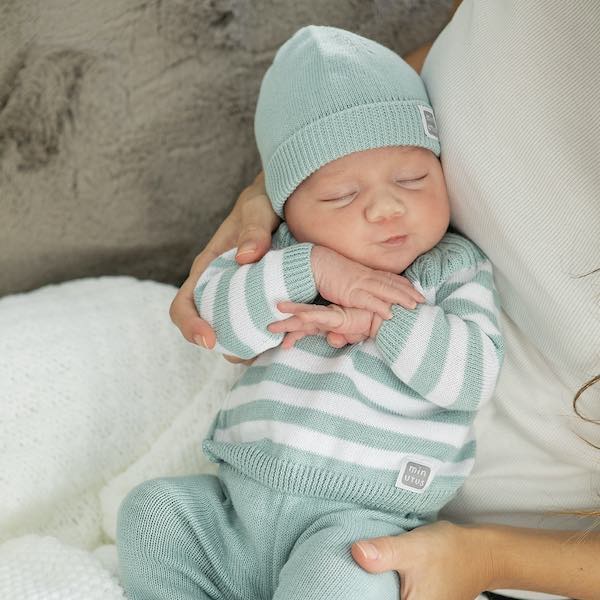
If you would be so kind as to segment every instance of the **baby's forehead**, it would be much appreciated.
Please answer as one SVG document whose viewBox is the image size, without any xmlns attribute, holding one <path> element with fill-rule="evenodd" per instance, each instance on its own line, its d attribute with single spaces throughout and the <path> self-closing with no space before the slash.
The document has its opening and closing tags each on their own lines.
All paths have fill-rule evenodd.
<svg viewBox="0 0 600 600">
<path fill-rule="evenodd" d="M 311 185 L 317 185 L 330 180 L 342 178 L 356 173 L 360 168 L 385 167 L 392 167 L 417 163 L 423 158 L 423 149 L 410 146 L 391 146 L 360 151 L 339 158 L 323 165 L 313 172 L 303 183 Z"/>
</svg>

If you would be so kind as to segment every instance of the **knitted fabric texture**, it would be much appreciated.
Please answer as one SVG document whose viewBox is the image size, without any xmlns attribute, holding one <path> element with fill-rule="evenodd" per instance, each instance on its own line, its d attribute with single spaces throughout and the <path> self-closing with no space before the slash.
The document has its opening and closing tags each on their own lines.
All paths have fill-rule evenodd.
<svg viewBox="0 0 600 600">
<path fill-rule="evenodd" d="M 397 600 L 399 596 L 398 577 L 392 572 L 376 575 L 365 572 L 352 558 L 348 548 L 358 539 L 400 534 L 428 522 L 416 516 L 370 510 L 347 503 L 289 495 L 267 487 L 223 464 L 218 477 L 207 475 L 155 479 L 139 485 L 126 498 L 119 512 L 117 539 L 121 578 L 128 600 L 198 600 L 202 599 L 305 600 Z"/>
<path fill-rule="evenodd" d="M 472 420 L 480 405 L 491 397 L 503 356 L 503 343 L 498 324 L 498 303 L 489 262 L 476 246 L 457 234 L 447 233 L 437 246 L 416 259 L 404 274 L 428 300 L 412 311 L 393 304 L 393 317 L 382 324 L 376 338 L 337 349 L 329 346 L 324 335 L 303 338 L 290 349 L 281 349 L 282 334 L 269 333 L 267 324 L 287 317 L 276 308 L 279 301 L 314 302 L 317 298 L 310 262 L 311 243 L 297 244 L 283 222 L 273 240 L 273 247 L 258 264 L 238 266 L 234 249 L 216 259 L 201 277 L 194 293 L 197 309 L 216 331 L 218 352 L 248 358 L 260 355 L 234 386 L 205 441 L 204 450 L 213 461 L 224 461 L 263 484 L 295 494 L 330 498 L 387 510 L 410 510 L 421 512 L 440 509 L 454 494 L 472 468 L 475 448 Z M 397 478 L 406 472 L 408 459 L 431 470 L 422 486 L 413 488 Z"/>
<path fill-rule="evenodd" d="M 283 218 L 283 204 L 302 181 L 323 165 L 354 152 L 395 145 L 424 147 L 439 155 L 440 149 L 434 115 L 423 82 L 417 73 L 393 51 L 371 40 L 341 29 L 311 25 L 301 29 L 279 49 L 262 82 L 255 115 L 255 135 L 265 175 L 266 190 L 276 213 Z"/>
<path fill-rule="evenodd" d="M 177 289 L 173 286 L 126 277 L 87 278 L 49 286 L 24 294 L 0 297 L 0 483 L 0 599 L 29 600 L 54 599 L 67 600 L 124 600 L 124 596 L 118 585 L 117 559 L 114 544 L 117 510 L 123 498 L 137 483 L 159 476 L 213 471 L 216 467 L 199 452 L 199 441 L 204 437 L 218 408 L 244 367 L 230 364 L 217 354 L 188 343 L 170 321 L 168 310 Z"/>
</svg>

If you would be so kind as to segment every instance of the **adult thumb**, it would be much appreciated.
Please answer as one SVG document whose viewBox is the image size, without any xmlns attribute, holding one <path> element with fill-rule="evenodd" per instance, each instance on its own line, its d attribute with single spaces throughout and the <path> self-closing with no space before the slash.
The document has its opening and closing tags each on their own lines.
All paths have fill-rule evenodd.
<svg viewBox="0 0 600 600">
<path fill-rule="evenodd" d="M 400 565 L 401 547 L 403 543 L 401 536 L 389 536 L 387 537 L 374 538 L 367 540 L 361 540 L 354 543 L 351 548 L 351 553 L 354 559 L 362 568 L 371 573 L 378 573 L 393 570 L 400 570 Z"/>
<path fill-rule="evenodd" d="M 272 209 L 269 199 L 264 193 L 245 200 L 240 209 L 241 217 L 240 226 L 241 230 L 238 238 L 236 259 L 239 264 L 248 264 L 261 259 L 269 249 L 271 245 L 271 233 L 278 225 L 279 219 Z"/>
</svg>

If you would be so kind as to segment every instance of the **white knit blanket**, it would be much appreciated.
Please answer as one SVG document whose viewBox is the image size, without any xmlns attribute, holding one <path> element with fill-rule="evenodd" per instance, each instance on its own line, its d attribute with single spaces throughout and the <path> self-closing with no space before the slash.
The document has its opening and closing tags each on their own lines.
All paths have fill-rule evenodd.
<svg viewBox="0 0 600 600">
<path fill-rule="evenodd" d="M 172 286 L 124 277 L 103 277 L 44 287 L 33 292 L 0 298 L 0 599 L 19 600 L 123 600 L 125 596 L 119 584 L 115 540 L 117 508 L 124 497 L 136 484 L 153 477 L 215 471 L 202 455 L 200 443 L 226 393 L 245 367 L 228 364 L 221 356 L 186 343 L 169 319 L 167 310 L 176 291 Z"/>
<path fill-rule="evenodd" d="M 141 481 L 158 476 L 212 471 L 213 465 L 203 458 L 200 443 L 222 398 L 244 368 L 227 363 L 222 357 L 187 343 L 169 319 L 168 308 L 176 290 L 170 286 L 123 276 L 81 280 L 45 287 L 30 293 L 0 298 L 0 598 L 20 600 L 124 599 L 118 580 L 116 553 L 114 544 L 117 508 L 127 492 Z"/>
</svg>

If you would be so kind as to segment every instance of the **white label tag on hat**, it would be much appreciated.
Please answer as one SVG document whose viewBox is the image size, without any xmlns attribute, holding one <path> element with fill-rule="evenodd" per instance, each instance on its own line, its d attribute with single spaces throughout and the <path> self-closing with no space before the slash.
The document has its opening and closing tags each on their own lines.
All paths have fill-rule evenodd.
<svg viewBox="0 0 600 600">
<path fill-rule="evenodd" d="M 434 114 L 431 108 L 422 105 L 418 105 L 419 110 L 421 114 L 422 123 L 424 128 L 425 134 L 429 137 L 439 142 L 437 125 Z"/>
<path fill-rule="evenodd" d="M 433 461 L 429 461 L 420 456 L 409 455 L 405 455 L 401 463 L 398 477 L 395 484 L 395 487 L 418 493 L 424 493 L 431 484 L 438 466 Z"/>
</svg>

